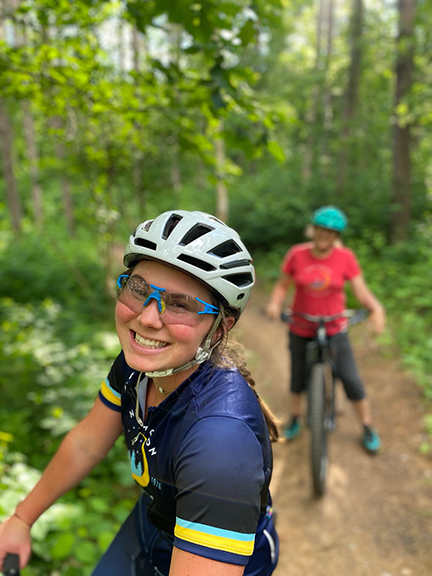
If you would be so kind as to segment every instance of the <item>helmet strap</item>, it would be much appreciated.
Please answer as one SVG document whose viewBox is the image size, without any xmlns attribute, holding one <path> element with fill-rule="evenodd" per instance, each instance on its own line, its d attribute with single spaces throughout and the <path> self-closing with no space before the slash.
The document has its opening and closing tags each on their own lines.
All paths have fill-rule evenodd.
<svg viewBox="0 0 432 576">
<path fill-rule="evenodd" d="M 220 340 L 216 341 L 212 346 L 212 338 L 220 324 L 224 315 L 224 310 L 221 304 L 220 309 L 211 329 L 206 337 L 204 344 L 199 347 L 193 359 L 187 363 L 179 367 L 160 371 L 145 372 L 145 375 L 151 378 L 162 378 L 187 369 L 191 367 L 202 363 L 209 359 L 213 351 L 219 344 Z"/>
</svg>

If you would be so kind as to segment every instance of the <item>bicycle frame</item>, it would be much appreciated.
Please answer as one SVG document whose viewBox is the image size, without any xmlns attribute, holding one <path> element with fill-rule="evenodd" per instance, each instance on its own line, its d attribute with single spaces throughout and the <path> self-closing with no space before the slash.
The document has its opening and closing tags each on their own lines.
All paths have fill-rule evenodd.
<svg viewBox="0 0 432 576">
<path fill-rule="evenodd" d="M 336 398 L 335 389 L 337 377 L 336 367 L 325 325 L 340 318 L 348 318 L 350 325 L 358 323 L 369 313 L 365 309 L 359 310 L 348 310 L 332 316 L 315 316 L 284 311 L 281 316 L 282 320 L 288 323 L 292 323 L 292 316 L 296 315 L 317 325 L 315 335 L 307 345 L 306 352 L 306 372 L 307 408 L 307 422 L 311 435 L 311 469 L 314 494 L 319 496 L 324 495 L 328 466 L 327 433 L 335 430 L 336 424 Z M 331 382 L 326 376 L 325 367 L 328 366 L 331 372 Z"/>
<path fill-rule="evenodd" d="M 337 376 L 335 362 L 333 359 L 327 332 L 324 321 L 320 319 L 314 339 L 307 344 L 306 361 L 307 370 L 306 371 L 306 388 L 308 400 L 307 405 L 307 422 L 310 427 L 310 416 L 311 408 L 310 389 L 308 384 L 313 364 L 321 363 L 325 366 L 328 366 L 331 373 L 331 380 L 329 383 L 327 378 L 325 379 L 324 418 L 324 427 L 327 432 L 334 431 L 336 425 L 335 421 L 336 409 L 336 384 Z"/>
</svg>

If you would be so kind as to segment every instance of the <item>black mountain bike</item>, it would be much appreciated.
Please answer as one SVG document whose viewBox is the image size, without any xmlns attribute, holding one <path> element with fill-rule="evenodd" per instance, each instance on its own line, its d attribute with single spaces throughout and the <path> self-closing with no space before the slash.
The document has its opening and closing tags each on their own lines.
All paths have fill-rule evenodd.
<svg viewBox="0 0 432 576">
<path fill-rule="evenodd" d="M 350 326 L 356 324 L 364 319 L 370 313 L 364 309 L 348 310 L 332 316 L 314 316 L 306 314 L 294 313 L 290 310 L 283 311 L 281 317 L 284 322 L 291 323 L 294 315 L 316 324 L 316 332 L 314 337 L 307 345 L 306 362 L 307 418 L 306 422 L 310 430 L 311 452 L 311 470 L 313 489 L 315 496 L 322 496 L 325 491 L 328 467 L 328 433 L 334 431 L 336 427 L 336 392 L 335 388 L 337 377 L 336 368 L 327 333 L 326 324 L 341 318 L 347 318 Z"/>
<path fill-rule="evenodd" d="M 3 572 L 4 576 L 19 576 L 20 573 L 19 568 L 19 559 L 18 555 L 14 554 L 7 554 L 4 560 L 3 565 Z"/>
</svg>

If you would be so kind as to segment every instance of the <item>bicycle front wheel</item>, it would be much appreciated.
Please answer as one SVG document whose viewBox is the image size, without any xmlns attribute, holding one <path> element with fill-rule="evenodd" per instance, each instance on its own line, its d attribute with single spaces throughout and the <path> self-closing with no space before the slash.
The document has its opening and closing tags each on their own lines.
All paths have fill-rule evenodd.
<svg viewBox="0 0 432 576">
<path fill-rule="evenodd" d="M 316 496 L 320 496 L 324 494 L 327 476 L 328 462 L 327 432 L 325 424 L 325 373 L 324 364 L 320 362 L 312 365 L 308 387 L 308 402 L 309 424 L 311 435 L 311 469 L 313 485 L 313 490 Z"/>
</svg>

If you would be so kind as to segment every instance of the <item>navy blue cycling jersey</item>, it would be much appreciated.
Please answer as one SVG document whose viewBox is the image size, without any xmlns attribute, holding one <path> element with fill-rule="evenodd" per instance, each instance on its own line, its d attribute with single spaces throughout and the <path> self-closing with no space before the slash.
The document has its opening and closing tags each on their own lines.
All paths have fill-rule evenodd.
<svg viewBox="0 0 432 576">
<path fill-rule="evenodd" d="M 259 520 L 268 512 L 272 454 L 268 430 L 263 414 L 254 392 L 237 370 L 216 368 L 209 362 L 204 363 L 157 407 L 149 407 L 142 427 L 136 417 L 143 418 L 142 406 L 136 398 L 145 399 L 147 377 L 138 384 L 139 373 L 129 367 L 122 352 L 115 361 L 99 393 L 101 400 L 110 408 L 121 412 L 124 432 L 134 478 L 152 499 L 147 514 L 154 524 L 174 535 L 174 547 L 215 560 L 241 565 L 246 565 L 253 551 Z"/>
</svg>

